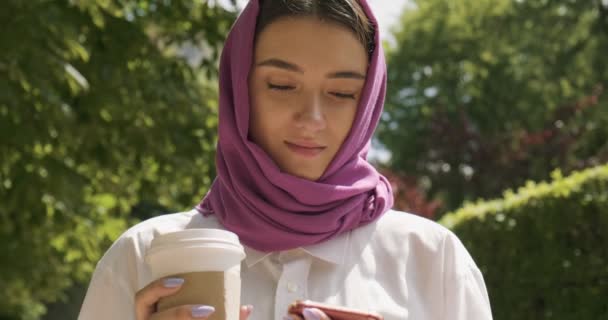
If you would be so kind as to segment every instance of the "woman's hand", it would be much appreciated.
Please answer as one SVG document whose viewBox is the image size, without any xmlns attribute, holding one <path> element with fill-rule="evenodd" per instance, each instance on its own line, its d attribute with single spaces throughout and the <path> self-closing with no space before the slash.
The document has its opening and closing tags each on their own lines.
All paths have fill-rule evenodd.
<svg viewBox="0 0 608 320">
<path fill-rule="evenodd" d="M 135 300 L 136 320 L 160 320 L 193 319 L 206 319 L 215 311 L 212 306 L 200 305 L 185 305 L 172 308 L 160 312 L 156 312 L 156 305 L 160 298 L 175 294 L 182 286 L 184 280 L 179 278 L 168 278 L 164 279 L 160 279 L 151 283 L 136 293 Z M 240 320 L 246 320 L 252 311 L 252 306 L 243 306 L 240 310 Z"/>
<path fill-rule="evenodd" d="M 290 314 L 283 319 L 286 320 L 331 320 L 325 313 L 318 309 L 314 308 L 307 308 L 303 310 L 303 319 L 301 316 L 294 314 Z"/>
</svg>

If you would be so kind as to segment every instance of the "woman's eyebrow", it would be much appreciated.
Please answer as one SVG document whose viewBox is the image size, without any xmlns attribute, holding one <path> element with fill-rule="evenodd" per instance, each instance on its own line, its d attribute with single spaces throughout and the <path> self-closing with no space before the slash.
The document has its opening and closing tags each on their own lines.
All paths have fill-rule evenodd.
<svg viewBox="0 0 608 320">
<path fill-rule="evenodd" d="M 264 66 L 268 66 L 286 70 L 291 72 L 304 73 L 304 71 L 300 67 L 295 64 L 276 58 L 271 58 L 256 64 L 256 67 Z M 367 76 L 359 72 L 353 71 L 340 71 L 336 72 L 328 73 L 327 78 L 335 78 L 350 79 L 365 80 L 366 77 Z"/>
<path fill-rule="evenodd" d="M 327 78 L 337 78 L 350 79 L 365 80 L 366 76 L 365 75 L 355 71 L 339 71 L 341 72 L 336 72 L 328 74 Z"/>
<path fill-rule="evenodd" d="M 258 63 L 257 62 L 257 67 L 263 66 L 267 66 L 274 67 L 282 69 L 289 71 L 301 73 L 305 72 L 298 66 L 294 64 L 280 59 L 275 58 L 271 58 Z"/>
</svg>

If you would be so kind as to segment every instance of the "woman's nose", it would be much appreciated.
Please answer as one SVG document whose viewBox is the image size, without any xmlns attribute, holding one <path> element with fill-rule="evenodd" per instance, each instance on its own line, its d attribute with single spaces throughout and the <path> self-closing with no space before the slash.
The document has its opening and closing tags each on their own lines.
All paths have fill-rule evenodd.
<svg viewBox="0 0 608 320">
<path fill-rule="evenodd" d="M 326 125 L 326 121 L 322 103 L 322 97 L 316 95 L 312 95 L 308 100 L 304 102 L 299 111 L 296 115 L 296 127 L 299 129 L 303 129 L 309 131 L 319 131 L 325 129 Z"/>
</svg>

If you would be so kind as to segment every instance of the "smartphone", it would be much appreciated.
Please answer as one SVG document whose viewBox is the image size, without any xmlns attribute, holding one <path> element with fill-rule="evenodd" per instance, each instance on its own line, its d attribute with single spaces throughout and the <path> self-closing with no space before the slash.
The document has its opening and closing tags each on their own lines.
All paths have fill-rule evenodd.
<svg viewBox="0 0 608 320">
<path fill-rule="evenodd" d="M 354 309 L 330 305 L 322 303 L 306 300 L 297 300 L 291 304 L 288 310 L 289 313 L 296 314 L 302 316 L 302 311 L 306 308 L 315 308 L 320 310 L 327 314 L 332 320 L 383 320 L 382 316 L 378 314 Z"/>
</svg>

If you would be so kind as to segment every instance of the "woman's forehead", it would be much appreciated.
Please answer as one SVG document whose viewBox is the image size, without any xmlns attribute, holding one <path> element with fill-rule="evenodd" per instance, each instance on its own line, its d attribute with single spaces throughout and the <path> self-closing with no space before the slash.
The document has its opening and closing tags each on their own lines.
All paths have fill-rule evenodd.
<svg viewBox="0 0 608 320">
<path fill-rule="evenodd" d="M 299 67 L 305 71 L 309 66 L 324 67 L 336 69 L 349 68 L 364 73 L 367 67 L 368 58 L 364 47 L 353 32 L 346 28 L 334 23 L 330 23 L 311 17 L 300 17 L 296 18 L 286 18 L 280 19 L 270 24 L 256 37 L 255 55 L 255 64 L 270 59 L 286 61 Z"/>
</svg>

